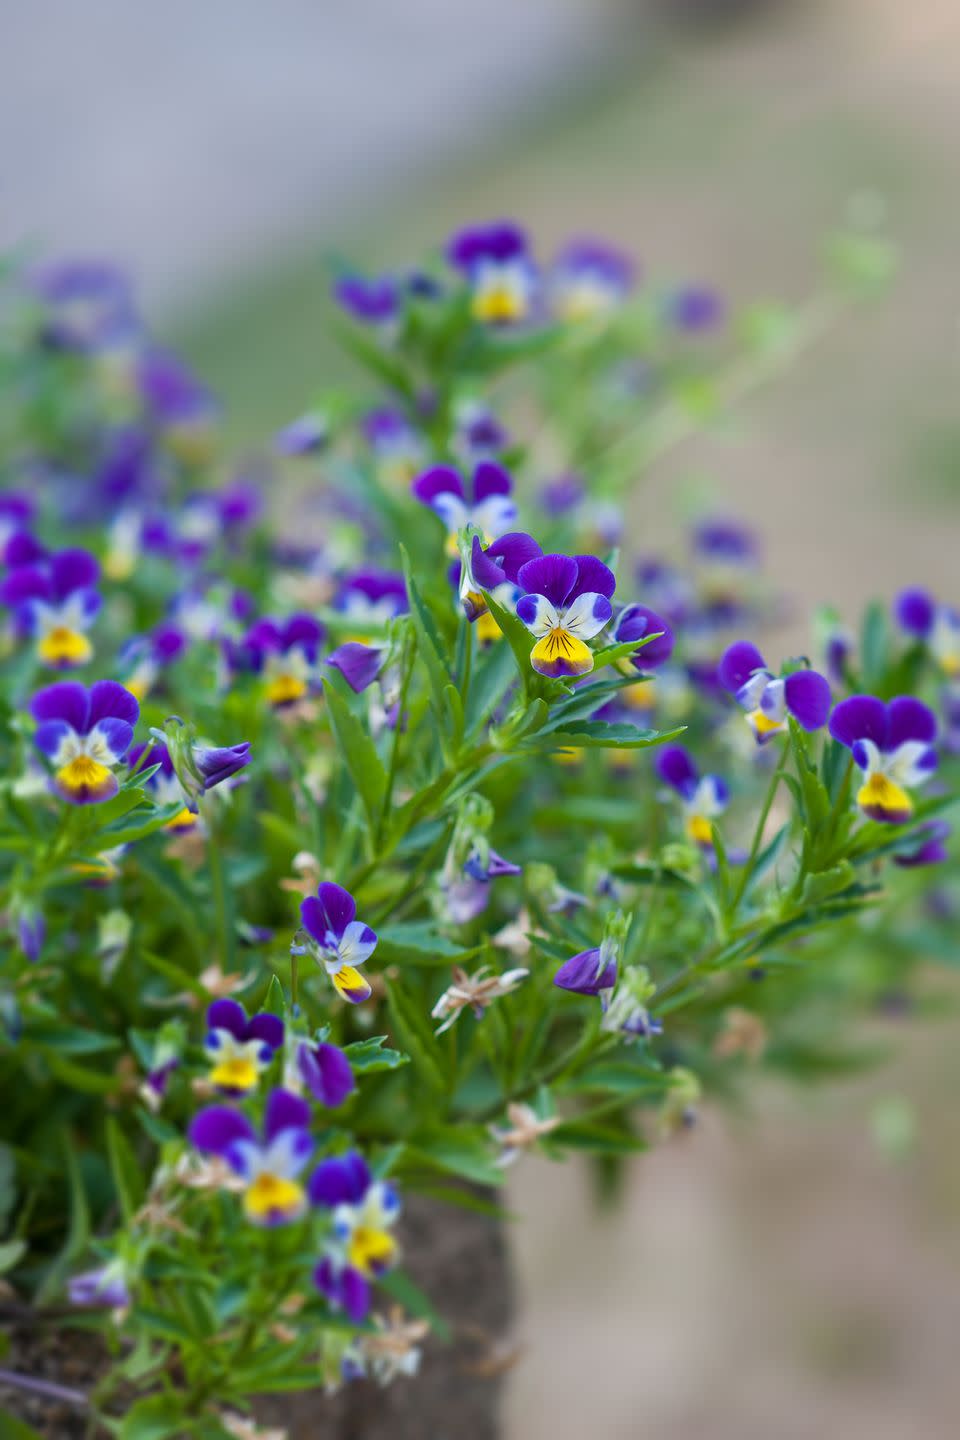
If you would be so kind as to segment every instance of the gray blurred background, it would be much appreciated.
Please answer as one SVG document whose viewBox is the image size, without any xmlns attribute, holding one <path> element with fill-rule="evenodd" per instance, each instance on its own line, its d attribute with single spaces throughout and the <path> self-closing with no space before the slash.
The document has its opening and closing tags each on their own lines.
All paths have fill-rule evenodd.
<svg viewBox="0 0 960 1440">
<path fill-rule="evenodd" d="M 443 1 L 178 0 L 151 9 L 117 0 L 0 2 L 0 249 L 112 255 L 135 270 L 154 323 L 181 344 L 225 397 L 238 443 L 261 441 L 337 373 L 329 336 L 326 257 L 347 251 L 362 263 L 403 265 L 463 220 L 516 213 L 549 248 L 568 231 L 594 230 L 634 251 L 653 274 L 714 282 L 734 298 L 804 298 L 816 286 L 820 241 L 853 205 L 882 211 L 903 255 L 901 273 L 887 298 L 857 312 L 720 432 L 688 443 L 657 468 L 636 500 L 635 520 L 651 543 L 674 531 L 673 489 L 691 485 L 759 526 L 776 579 L 805 604 L 831 599 L 850 615 L 865 599 L 918 579 L 958 602 L 960 255 L 960 7 L 955 0 L 786 0 L 736 4 L 731 0 L 488 0 L 482 7 Z M 509 1434 L 517 1439 L 668 1440 L 952 1440 L 960 1411 L 960 1158 L 955 1100 L 960 1074 L 955 1024 L 913 1021 L 892 1037 L 902 1058 L 872 1076 L 797 1095 L 760 1087 L 746 1118 L 707 1110 L 698 1129 L 637 1163 L 621 1210 L 597 1216 L 583 1171 L 528 1162 L 512 1182 L 524 1347 L 513 1370 Z M 895 1116 L 898 1144 L 880 1143 Z"/>
</svg>

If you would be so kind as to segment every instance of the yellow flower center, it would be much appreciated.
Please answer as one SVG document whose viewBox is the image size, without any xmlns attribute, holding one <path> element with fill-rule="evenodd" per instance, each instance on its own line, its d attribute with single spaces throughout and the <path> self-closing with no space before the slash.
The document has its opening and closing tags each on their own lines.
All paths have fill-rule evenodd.
<svg viewBox="0 0 960 1440">
<path fill-rule="evenodd" d="M 388 1265 L 395 1251 L 395 1243 L 389 1233 L 364 1225 L 359 1225 L 353 1230 L 348 1247 L 348 1257 L 350 1265 L 362 1274 L 367 1275 Z"/>
<path fill-rule="evenodd" d="M 505 284 L 494 284 L 484 287 L 475 294 L 472 303 L 472 312 L 475 319 L 488 323 L 502 323 L 515 321 L 523 318 L 526 312 L 526 302 L 521 293 L 513 287 Z"/>
<path fill-rule="evenodd" d="M 785 722 L 773 719 L 766 714 L 762 709 L 758 708 L 748 714 L 747 718 L 758 735 L 766 735 L 774 733 L 785 728 Z"/>
<path fill-rule="evenodd" d="M 193 828 L 197 822 L 197 816 L 185 807 L 170 820 L 165 824 L 167 829 L 177 832 L 187 830 Z"/>
<path fill-rule="evenodd" d="M 266 697 L 269 703 L 275 706 L 291 703 L 302 698 L 307 693 L 308 687 L 306 681 L 299 677 L 288 673 L 280 673 L 268 681 L 266 688 Z"/>
<path fill-rule="evenodd" d="M 97 791 L 110 783 L 111 772 L 107 767 L 85 754 L 81 754 L 59 769 L 55 776 L 60 787 L 72 793 L 77 794 L 88 790 Z"/>
<path fill-rule="evenodd" d="M 551 673 L 558 665 L 562 674 L 575 675 L 585 674 L 593 669 L 594 662 L 592 652 L 584 642 L 562 627 L 558 627 L 551 630 L 537 642 L 531 654 L 532 665 L 539 671 L 545 664 Z"/>
<path fill-rule="evenodd" d="M 699 845 L 712 845 L 712 823 L 710 819 L 701 815 L 690 815 L 686 822 L 686 832 L 689 839 Z"/>
<path fill-rule="evenodd" d="M 210 1074 L 209 1079 L 212 1084 L 221 1088 L 247 1092 L 255 1086 L 258 1076 L 257 1068 L 251 1059 L 242 1056 L 226 1058 L 216 1064 Z"/>
<path fill-rule="evenodd" d="M 92 646 L 85 635 L 66 626 L 56 626 L 42 636 L 37 647 L 37 654 L 42 663 L 50 665 L 79 665 L 88 661 L 93 653 Z"/>
<path fill-rule="evenodd" d="M 484 608 L 475 623 L 478 642 L 482 645 L 486 645 L 501 637 L 502 632 L 496 620 L 488 609 Z"/>
<path fill-rule="evenodd" d="M 247 1190 L 244 1199 L 244 1206 L 247 1217 L 256 1223 L 261 1223 L 278 1215 L 293 1219 L 304 1206 L 304 1191 L 296 1181 L 264 1172 L 256 1178 Z"/>
<path fill-rule="evenodd" d="M 905 819 L 913 812 L 913 804 L 907 792 L 887 776 L 879 772 L 870 776 L 857 793 L 857 804 L 869 814 L 880 812 L 885 815 L 900 815 Z"/>
</svg>

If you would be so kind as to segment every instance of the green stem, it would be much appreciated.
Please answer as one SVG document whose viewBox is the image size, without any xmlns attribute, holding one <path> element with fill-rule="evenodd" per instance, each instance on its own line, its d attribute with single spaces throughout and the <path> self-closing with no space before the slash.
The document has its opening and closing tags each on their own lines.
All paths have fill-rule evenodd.
<svg viewBox="0 0 960 1440">
<path fill-rule="evenodd" d="M 220 829 L 211 812 L 207 847 L 218 942 L 220 963 L 227 972 L 232 971 L 235 951 L 233 928 L 228 897 Z"/>
<path fill-rule="evenodd" d="M 772 806 L 778 784 L 783 776 L 790 749 L 790 744 L 788 739 L 782 748 L 780 758 L 771 778 L 755 830 L 748 859 L 744 867 L 729 909 L 728 920 L 732 920 L 752 877 L 758 855 L 761 847 L 764 831 Z"/>
</svg>

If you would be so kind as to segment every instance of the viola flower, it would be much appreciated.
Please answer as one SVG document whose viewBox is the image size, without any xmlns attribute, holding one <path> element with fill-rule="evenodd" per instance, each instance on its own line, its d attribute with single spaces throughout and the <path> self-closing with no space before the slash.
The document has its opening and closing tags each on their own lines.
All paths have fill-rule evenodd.
<svg viewBox="0 0 960 1440">
<path fill-rule="evenodd" d="M 199 464 L 209 458 L 219 407 L 211 391 L 203 385 L 180 358 L 167 351 L 151 348 L 140 359 L 138 379 L 139 390 L 151 418 L 164 434 L 170 448 L 179 459 L 188 464 Z"/>
<path fill-rule="evenodd" d="M 628 966 L 601 1020 L 601 1030 L 606 1033 L 620 1034 L 626 1043 L 657 1036 L 663 1033 L 663 1024 L 649 1015 L 647 1005 L 657 989 L 645 967 Z"/>
<path fill-rule="evenodd" d="M 947 843 L 953 830 L 949 822 L 933 820 L 920 825 L 912 836 L 910 849 L 902 851 L 893 857 L 895 864 L 902 868 L 915 868 L 946 862 L 949 858 Z"/>
<path fill-rule="evenodd" d="M 768 670 L 758 649 L 749 642 L 741 641 L 729 646 L 721 658 L 718 671 L 719 682 L 747 713 L 747 719 L 758 743 L 765 743 L 773 736 L 786 730 L 789 713 L 805 731 L 812 732 L 826 724 L 829 713 L 831 695 L 829 683 L 822 675 L 811 669 L 798 670 L 784 677 L 776 677 Z"/>
<path fill-rule="evenodd" d="M 454 407 L 455 434 L 452 443 L 453 450 L 467 466 L 474 465 L 483 460 L 494 460 L 509 445 L 510 436 L 497 417 L 483 404 L 475 400 L 461 400 Z"/>
<path fill-rule="evenodd" d="M 843 685 L 856 647 L 856 638 L 850 630 L 843 625 L 837 611 L 829 607 L 823 607 L 814 616 L 815 647 L 817 655 L 821 657 L 828 678 L 832 684 Z"/>
<path fill-rule="evenodd" d="M 606 1006 L 616 986 L 618 967 L 617 945 L 606 937 L 600 946 L 579 953 L 565 962 L 555 974 L 553 984 L 558 987 L 583 996 L 599 996 Z"/>
<path fill-rule="evenodd" d="M 701 776 L 695 761 L 686 748 L 680 745 L 670 745 L 659 750 L 655 762 L 658 776 L 682 798 L 684 811 L 686 834 L 691 841 L 702 847 L 712 847 L 712 820 L 723 813 L 729 801 L 729 788 L 721 777 L 711 774 Z"/>
<path fill-rule="evenodd" d="M 712 613 L 719 611 L 720 620 L 728 619 L 731 610 L 734 614 L 742 607 L 745 579 L 758 568 L 759 546 L 755 534 L 739 521 L 725 518 L 713 518 L 699 524 L 692 533 L 692 549 L 700 588 Z"/>
<path fill-rule="evenodd" d="M 235 662 L 239 661 L 263 676 L 265 697 L 268 703 L 276 708 L 292 705 L 307 696 L 313 687 L 319 660 L 319 651 L 325 634 L 324 627 L 309 614 L 296 614 L 284 620 L 264 618 L 256 622 L 247 632 L 238 646 L 228 652 Z"/>
<path fill-rule="evenodd" d="M 902 823 L 910 819 L 914 807 L 908 790 L 928 781 L 937 766 L 937 753 L 932 747 L 937 735 L 937 722 L 932 710 L 913 697 L 901 696 L 887 703 L 869 695 L 854 695 L 840 702 L 831 713 L 829 727 L 831 736 L 851 751 L 854 762 L 862 772 L 863 782 L 856 796 L 857 805 L 868 818 L 889 823 Z"/>
<path fill-rule="evenodd" d="M 496 602 L 512 612 L 522 592 L 518 580 L 520 570 L 528 561 L 542 556 L 541 546 L 531 537 L 523 532 L 511 532 L 500 537 L 484 548 L 479 536 L 473 535 L 469 563 L 460 567 L 459 584 L 460 601 L 468 620 L 472 623 L 489 612 L 483 592 L 491 594 Z M 499 628 L 494 624 L 494 633 L 499 633 Z M 488 638 L 481 631 L 481 639 Z"/>
<path fill-rule="evenodd" d="M 550 280 L 550 289 L 554 307 L 561 318 L 567 321 L 581 321 L 609 315 L 621 307 L 632 289 L 635 277 L 635 267 L 630 257 L 599 240 L 581 239 L 570 243 L 561 253 L 554 265 Z"/>
<path fill-rule="evenodd" d="M 353 897 L 343 888 L 333 882 L 324 882 L 319 885 L 317 897 L 309 896 L 301 903 L 300 912 L 303 926 L 310 938 L 310 949 L 318 963 L 323 966 L 340 996 L 351 1003 L 361 1003 L 369 998 L 373 989 L 356 967 L 365 963 L 376 948 L 378 937 L 372 929 L 356 919 L 356 905 Z"/>
<path fill-rule="evenodd" d="M 119 783 L 113 771 L 129 750 L 140 707 L 134 696 L 121 685 L 112 681 L 100 680 L 88 688 L 77 682 L 59 682 L 39 691 L 30 702 L 31 715 L 39 723 L 33 742 L 55 767 L 54 786 L 61 798 L 75 804 L 102 803 L 118 793 Z"/>
<path fill-rule="evenodd" d="M 491 1002 L 510 993 L 531 973 L 525 968 L 514 968 L 497 975 L 488 974 L 488 967 L 483 967 L 470 976 L 461 967 L 452 967 L 453 982 L 437 1000 L 431 1012 L 432 1018 L 443 1021 L 435 1033 L 439 1035 L 452 1027 L 466 1008 L 471 1008 L 476 1018 L 480 1020 Z"/>
<path fill-rule="evenodd" d="M 589 673 L 594 667 L 593 653 L 585 642 L 600 633 L 612 617 L 611 598 L 617 585 L 613 573 L 594 556 L 545 555 L 529 561 L 519 570 L 518 583 L 525 592 L 517 602 L 516 615 L 538 640 L 531 653 L 531 665 L 539 673 L 552 678 L 580 676 Z"/>
<path fill-rule="evenodd" d="M 166 745 L 161 742 L 139 744 L 131 750 L 127 758 L 131 771 L 146 770 L 157 764 L 161 768 L 145 782 L 159 807 L 165 807 L 179 804 L 181 808 L 166 824 L 165 828 L 178 832 L 192 829 L 196 823 L 196 816 L 184 803 L 185 797 L 174 767 L 173 760 Z"/>
<path fill-rule="evenodd" d="M 447 923 L 458 925 L 467 924 L 486 910 L 491 896 L 490 882 L 495 878 L 520 875 L 521 868 L 497 854 L 482 840 L 478 840 L 460 865 L 456 859 L 457 846 L 451 846 L 439 883 L 439 888 L 442 914 Z"/>
<path fill-rule="evenodd" d="M 86 633 L 99 611 L 101 600 L 96 587 L 99 576 L 99 567 L 93 555 L 83 549 L 66 549 L 35 563 L 14 566 L 0 585 L 0 602 L 14 609 L 19 628 L 36 638 L 37 659 L 43 664 L 55 668 L 74 668 L 89 661 L 94 652 Z"/>
<path fill-rule="evenodd" d="M 895 616 L 900 627 L 908 634 L 924 643 L 932 657 L 949 679 L 960 678 L 960 612 L 950 607 L 938 604 L 928 592 L 919 587 L 902 591 L 895 601 Z"/>
<path fill-rule="evenodd" d="M 457 470 L 448 466 L 433 467 L 416 478 L 411 488 L 415 498 L 438 514 L 448 531 L 450 554 L 457 552 L 456 536 L 466 525 L 474 525 L 486 544 L 503 535 L 516 520 L 517 510 L 511 495 L 513 482 L 507 471 L 493 461 L 484 460 L 477 464 L 469 485 Z"/>
<path fill-rule="evenodd" d="M 425 451 L 423 440 L 401 411 L 383 408 L 371 412 L 363 419 L 362 432 L 373 453 L 378 477 L 385 487 L 394 491 L 405 490 L 424 463 Z"/>
<path fill-rule="evenodd" d="M 356 571 L 344 577 L 334 607 L 356 627 L 356 638 L 365 642 L 368 631 L 382 631 L 393 618 L 407 612 L 409 605 L 403 573 L 369 568 Z"/>
<path fill-rule="evenodd" d="M 226 746 L 217 746 L 196 740 L 194 725 L 185 724 L 177 715 L 166 720 L 163 730 L 154 729 L 150 732 L 166 752 L 170 769 L 175 773 L 185 805 L 192 816 L 197 815 L 199 798 L 211 790 L 231 780 L 251 762 L 251 744 L 246 741 Z M 167 772 L 167 762 L 160 756 L 159 761 Z"/>
<path fill-rule="evenodd" d="M 295 1221 L 308 1209 L 307 1191 L 298 1179 L 313 1152 L 314 1144 L 309 1132 L 310 1108 L 303 1099 L 281 1088 L 272 1091 L 267 1099 L 262 1140 L 248 1118 L 237 1109 L 225 1106 L 206 1107 L 195 1116 L 188 1130 L 188 1140 L 198 1151 L 225 1161 L 230 1171 L 244 1183 L 244 1213 L 253 1224 L 274 1226 Z"/>
<path fill-rule="evenodd" d="M 488 225 L 465 228 L 452 237 L 447 248 L 447 262 L 465 276 L 470 286 L 472 297 L 471 309 L 474 319 L 490 324 L 510 324 L 526 319 L 531 312 L 534 297 L 535 275 L 524 232 L 512 222 L 497 222 Z"/>
<path fill-rule="evenodd" d="M 358 1152 L 350 1151 L 344 1155 L 322 1161 L 314 1170 L 309 1181 L 310 1203 L 332 1210 L 333 1250 L 321 1260 L 314 1273 L 315 1285 L 335 1308 L 343 1309 L 354 1323 L 361 1323 L 369 1312 L 371 1300 L 371 1280 L 384 1273 L 395 1260 L 397 1247 L 391 1231 L 400 1213 L 399 1197 L 394 1187 L 385 1181 L 374 1181 L 366 1162 Z"/>
<path fill-rule="evenodd" d="M 667 301 L 666 318 L 675 328 L 690 334 L 698 334 L 718 327 L 723 321 L 725 308 L 722 299 L 714 289 L 701 285 L 689 285 L 676 290 Z"/>
<path fill-rule="evenodd" d="M 115 1259 L 99 1267 L 70 1277 L 67 1283 L 67 1290 L 70 1304 L 86 1308 L 104 1308 L 114 1310 L 126 1310 L 131 1302 L 126 1265 L 121 1259 Z"/>
<path fill-rule="evenodd" d="M 356 1083 L 350 1062 L 345 1052 L 337 1046 L 324 1041 L 314 1045 L 301 1040 L 296 1047 L 296 1066 L 300 1079 L 317 1101 L 328 1108 L 338 1108 L 356 1088 Z"/>
<path fill-rule="evenodd" d="M 328 442 L 330 433 L 327 417 L 321 411 L 309 411 L 286 426 L 277 433 L 274 440 L 275 449 L 283 456 L 298 457 L 317 453 L 324 449 Z"/>
<path fill-rule="evenodd" d="M 96 260 L 72 259 L 42 267 L 30 277 L 31 288 L 43 306 L 42 339 L 53 348 L 92 353 L 136 332 L 138 323 L 130 286 L 126 276 L 113 265 Z"/>
<path fill-rule="evenodd" d="M 644 605 L 633 604 L 626 607 L 618 616 L 612 632 L 612 643 L 619 644 L 644 640 L 649 636 L 657 637 L 647 641 L 633 656 L 628 657 L 627 663 L 640 672 L 658 668 L 669 660 L 673 653 L 675 641 L 673 631 L 669 623 L 655 611 Z"/>
<path fill-rule="evenodd" d="M 245 1008 L 236 999 L 216 999 L 209 1007 L 207 1013 L 208 1032 L 204 1044 L 212 1068 L 208 1077 L 211 1084 L 227 1094 L 240 1096 L 254 1089 L 260 1077 L 269 1067 L 284 1038 L 284 1021 L 269 1012 L 259 1013 L 248 1019 Z"/>
<path fill-rule="evenodd" d="M 327 656 L 326 663 L 338 669 L 351 689 L 358 694 L 369 688 L 379 676 L 387 657 L 388 647 L 373 645 L 351 641 L 339 646 Z"/>
<path fill-rule="evenodd" d="M 390 325 L 398 316 L 400 304 L 400 291 L 397 282 L 390 276 L 368 278 L 358 275 L 347 275 L 336 281 L 333 288 L 333 297 L 338 305 L 355 320 L 363 324 L 382 326 Z"/>
</svg>

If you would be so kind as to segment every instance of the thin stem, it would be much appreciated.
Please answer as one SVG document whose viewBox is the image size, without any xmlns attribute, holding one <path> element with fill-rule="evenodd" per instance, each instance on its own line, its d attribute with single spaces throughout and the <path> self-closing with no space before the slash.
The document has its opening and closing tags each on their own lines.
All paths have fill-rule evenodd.
<svg viewBox="0 0 960 1440">
<path fill-rule="evenodd" d="M 750 852 L 731 903 L 728 919 L 733 918 L 751 879 L 762 842 L 764 830 L 770 813 L 778 784 L 783 776 L 790 749 L 789 738 L 783 746 L 778 763 L 773 773 L 755 829 Z"/>
<path fill-rule="evenodd" d="M 228 971 L 233 968 L 235 945 L 228 898 L 223 852 L 221 845 L 221 832 L 211 813 L 207 848 L 221 965 Z"/>
</svg>

